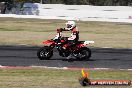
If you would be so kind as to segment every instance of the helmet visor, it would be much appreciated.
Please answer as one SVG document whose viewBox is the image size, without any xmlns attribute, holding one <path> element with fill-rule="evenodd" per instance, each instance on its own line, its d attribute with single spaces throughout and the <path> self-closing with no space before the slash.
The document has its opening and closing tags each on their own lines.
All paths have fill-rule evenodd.
<svg viewBox="0 0 132 88">
<path fill-rule="evenodd" d="M 68 28 L 72 28 L 72 25 L 68 24 L 65 26 Z"/>
</svg>

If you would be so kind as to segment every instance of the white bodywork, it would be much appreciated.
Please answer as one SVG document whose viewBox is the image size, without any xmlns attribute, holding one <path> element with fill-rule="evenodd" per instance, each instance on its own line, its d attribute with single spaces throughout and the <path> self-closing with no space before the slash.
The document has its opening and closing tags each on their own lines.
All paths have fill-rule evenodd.
<svg viewBox="0 0 132 88">
<path fill-rule="evenodd" d="M 83 45 L 93 44 L 95 42 L 93 41 L 85 41 Z"/>
</svg>

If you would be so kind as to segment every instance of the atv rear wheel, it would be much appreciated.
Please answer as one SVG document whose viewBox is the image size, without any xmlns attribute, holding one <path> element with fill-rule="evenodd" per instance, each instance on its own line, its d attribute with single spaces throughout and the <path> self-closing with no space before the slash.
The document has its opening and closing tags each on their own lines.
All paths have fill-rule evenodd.
<svg viewBox="0 0 132 88">
<path fill-rule="evenodd" d="M 81 53 L 81 57 L 78 58 L 81 60 L 89 60 L 91 56 L 91 50 L 90 49 L 86 47 L 82 47 L 79 52 L 80 55 Z"/>
<path fill-rule="evenodd" d="M 44 47 L 39 49 L 37 53 L 37 55 L 40 61 L 41 60 L 45 60 L 50 59 L 53 55 L 53 50 L 50 51 L 49 47 L 45 46 Z"/>
</svg>

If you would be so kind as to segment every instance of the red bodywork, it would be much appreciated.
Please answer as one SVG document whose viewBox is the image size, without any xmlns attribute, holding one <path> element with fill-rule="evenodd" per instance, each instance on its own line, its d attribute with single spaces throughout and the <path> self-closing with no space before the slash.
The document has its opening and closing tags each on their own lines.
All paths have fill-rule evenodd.
<svg viewBox="0 0 132 88">
<path fill-rule="evenodd" d="M 50 45 L 50 44 L 54 44 L 56 43 L 52 40 L 47 40 L 43 42 L 43 44 Z M 78 48 L 80 48 L 85 46 L 87 46 L 82 43 L 79 43 L 75 46 Z M 62 43 L 63 43 L 66 41 L 64 40 L 59 41 Z M 67 46 L 67 44 L 66 45 L 65 43 L 63 47 Z"/>
<path fill-rule="evenodd" d="M 47 40 L 42 43 L 44 44 L 52 44 L 56 43 L 52 40 Z"/>
<path fill-rule="evenodd" d="M 44 44 L 54 44 L 56 43 L 52 40 L 47 40 L 42 43 Z M 63 43 L 66 41 L 64 40 L 59 41 L 62 43 Z"/>
<path fill-rule="evenodd" d="M 80 49 L 82 47 L 87 46 L 83 44 L 85 43 L 83 42 L 84 41 L 80 42 L 77 44 L 74 45 L 76 46 L 71 47 L 76 50 L 76 49 Z M 51 40 L 47 40 L 42 43 L 46 45 L 57 44 L 55 41 Z M 65 44 L 61 46 L 67 48 L 68 46 L 67 42 L 66 44 Z M 64 43 L 66 41 L 62 39 L 61 38 L 60 43 Z"/>
<path fill-rule="evenodd" d="M 78 46 L 76 47 L 80 48 L 86 46 L 82 43 L 76 45 Z"/>
</svg>

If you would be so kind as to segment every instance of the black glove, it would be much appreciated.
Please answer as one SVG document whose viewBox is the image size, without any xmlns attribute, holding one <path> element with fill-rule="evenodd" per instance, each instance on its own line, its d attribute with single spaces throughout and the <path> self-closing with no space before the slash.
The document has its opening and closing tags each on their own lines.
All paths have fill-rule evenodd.
<svg viewBox="0 0 132 88">
<path fill-rule="evenodd" d="M 63 31 L 65 29 L 61 28 L 59 29 L 57 29 L 57 33 L 59 33 Z"/>
<path fill-rule="evenodd" d="M 60 32 L 64 31 L 64 28 L 60 28 Z"/>
</svg>

